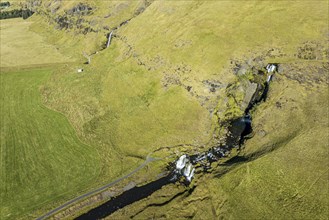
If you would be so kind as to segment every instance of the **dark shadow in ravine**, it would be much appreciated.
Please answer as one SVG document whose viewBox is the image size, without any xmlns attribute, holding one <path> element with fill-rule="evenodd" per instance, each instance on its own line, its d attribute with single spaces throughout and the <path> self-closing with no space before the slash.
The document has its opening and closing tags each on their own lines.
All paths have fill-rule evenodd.
<svg viewBox="0 0 329 220">
<path fill-rule="evenodd" d="M 149 204 L 142 209 L 133 215 L 129 217 L 131 218 L 131 219 L 136 217 L 138 215 L 146 210 L 147 208 L 152 207 L 160 207 L 168 204 L 177 198 L 184 195 L 184 194 L 188 193 L 189 196 L 192 192 L 193 192 L 196 187 L 197 186 L 193 186 L 193 187 L 189 189 L 185 189 L 185 190 L 176 194 L 172 197 L 169 199 L 163 202 L 159 203 L 153 203 Z"/>
<path fill-rule="evenodd" d="M 219 164 L 219 166 L 229 166 L 233 164 L 244 162 L 248 161 L 248 158 L 241 156 L 237 156 L 233 157 L 224 163 L 223 164 Z"/>
<path fill-rule="evenodd" d="M 149 196 L 156 191 L 160 189 L 165 185 L 170 184 L 172 179 L 171 174 L 166 176 L 142 186 L 133 188 L 124 192 L 118 196 L 113 198 L 107 202 L 99 206 L 76 218 L 78 220 L 92 220 L 105 218 L 105 217 L 110 215 L 116 211 L 128 205 L 140 200 Z"/>
</svg>

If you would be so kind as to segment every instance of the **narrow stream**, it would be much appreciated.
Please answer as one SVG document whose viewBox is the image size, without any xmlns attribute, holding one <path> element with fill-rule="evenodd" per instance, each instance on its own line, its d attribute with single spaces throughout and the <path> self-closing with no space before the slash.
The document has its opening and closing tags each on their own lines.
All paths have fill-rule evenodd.
<svg viewBox="0 0 329 220">
<path fill-rule="evenodd" d="M 262 92 L 258 97 L 254 97 L 246 109 L 243 117 L 234 120 L 230 122 L 228 127 L 229 135 L 226 140 L 226 144 L 212 147 L 208 151 L 199 153 L 194 155 L 183 155 L 169 166 L 170 171 L 168 175 L 142 186 L 132 188 L 113 198 L 107 202 L 99 206 L 76 218 L 78 220 L 91 220 L 104 218 L 110 215 L 116 211 L 124 207 L 149 196 L 156 191 L 162 188 L 162 186 L 178 181 L 182 181 L 183 177 L 185 178 L 183 182 L 184 184 L 189 185 L 193 176 L 195 169 L 197 173 L 206 172 L 210 172 L 211 166 L 212 163 L 224 157 L 227 157 L 233 148 L 239 148 L 244 142 L 248 135 L 252 134 L 252 118 L 249 111 L 257 104 L 263 101 L 266 101 L 268 91 L 271 78 L 277 68 L 278 64 L 268 64 L 266 68 L 270 74 L 268 79 L 263 86 L 260 86 Z M 271 67 L 272 71 L 269 70 Z"/>
</svg>

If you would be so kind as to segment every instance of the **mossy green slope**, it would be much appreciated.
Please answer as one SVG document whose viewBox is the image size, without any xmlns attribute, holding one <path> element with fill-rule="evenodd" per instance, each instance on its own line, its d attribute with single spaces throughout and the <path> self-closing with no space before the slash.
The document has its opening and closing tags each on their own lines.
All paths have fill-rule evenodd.
<svg viewBox="0 0 329 220">
<path fill-rule="evenodd" d="M 67 115 L 77 129 L 82 132 L 83 126 L 93 119 L 95 114 L 97 118 L 92 122 L 95 127 L 95 121 L 101 121 L 107 117 L 100 117 L 111 107 L 117 106 L 120 112 L 125 103 L 134 103 L 127 100 L 134 95 L 145 99 L 141 93 L 147 92 L 144 85 L 149 84 L 158 85 L 153 88 L 153 98 L 148 101 L 157 102 L 166 89 L 179 86 L 181 95 L 175 96 L 176 101 L 189 99 L 198 102 L 212 112 L 220 99 L 225 106 L 226 93 L 225 89 L 228 84 L 236 81 L 235 77 L 229 70 L 231 59 L 248 59 L 276 47 L 279 55 L 286 59 L 294 59 L 294 54 L 301 43 L 310 40 L 322 41 L 326 39 L 327 20 L 325 19 L 328 12 L 325 2 L 319 1 L 315 4 L 305 1 L 275 1 L 270 5 L 265 1 L 249 1 L 245 2 L 225 1 L 154 1 L 143 13 L 135 17 L 133 12 L 137 5 L 131 4 L 123 9 L 134 18 L 115 32 L 116 38 L 112 38 L 112 46 L 94 55 L 90 66 L 86 66 L 86 73 L 81 76 L 73 75 L 77 68 L 82 66 L 72 67 L 58 74 L 53 82 L 49 83 L 49 95 L 53 94 L 53 98 L 47 103 Z M 54 31 L 52 27 L 42 22 L 42 17 L 33 18 L 40 24 L 34 26 L 34 30 L 47 35 L 50 41 L 60 45 L 66 53 L 76 54 L 83 63 L 82 51 L 96 51 L 101 38 L 104 45 L 106 31 L 102 29 L 96 33 L 89 33 L 85 35 L 74 34 L 74 30 L 70 30 L 66 33 L 58 30 Z M 95 6 L 94 14 L 83 17 L 87 20 L 96 17 L 114 13 L 115 3 L 109 2 L 94 1 L 89 4 Z M 204 80 L 215 80 L 220 81 L 222 88 L 213 93 L 204 85 Z M 54 13 L 48 13 L 47 16 L 54 17 L 73 7 L 74 3 L 62 3 L 61 9 Z M 211 115 L 204 111 L 199 117 L 205 119 L 206 126 L 210 121 Z M 199 127 L 199 123 L 190 124 L 186 123 L 185 128 Z M 110 123 L 106 122 L 108 126 L 103 125 L 100 132 L 110 129 Z M 156 106 L 142 100 L 138 101 L 150 107 Z M 128 121 L 137 125 L 142 123 L 133 119 Z M 73 103 L 69 101 L 81 97 L 81 101 Z M 132 111 L 128 114 L 131 117 L 139 111 Z M 146 91 L 138 91 L 134 88 L 142 88 Z M 191 92 L 184 91 L 187 87 L 191 88 Z M 75 111 L 80 112 L 78 120 Z M 121 21 L 128 19 L 126 14 Z M 200 112 L 199 108 L 195 104 L 195 109 Z M 102 21 L 107 24 L 108 18 Z M 309 8 L 305 13 L 303 8 Z M 129 139 L 136 139 L 132 135 Z M 98 137 L 104 138 L 101 133 Z M 115 88 L 109 85 L 114 84 Z M 88 132 L 83 133 L 87 136 Z"/>
</svg>

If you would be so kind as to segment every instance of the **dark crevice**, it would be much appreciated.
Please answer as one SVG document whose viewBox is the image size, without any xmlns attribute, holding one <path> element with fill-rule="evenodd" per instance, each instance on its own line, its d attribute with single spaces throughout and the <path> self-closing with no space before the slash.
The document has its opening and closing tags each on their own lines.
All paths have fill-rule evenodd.
<svg viewBox="0 0 329 220">
<path fill-rule="evenodd" d="M 249 158 L 242 156 L 237 156 L 233 157 L 224 163 L 219 165 L 225 166 L 229 166 L 233 164 L 245 162 L 249 160 Z"/>
</svg>

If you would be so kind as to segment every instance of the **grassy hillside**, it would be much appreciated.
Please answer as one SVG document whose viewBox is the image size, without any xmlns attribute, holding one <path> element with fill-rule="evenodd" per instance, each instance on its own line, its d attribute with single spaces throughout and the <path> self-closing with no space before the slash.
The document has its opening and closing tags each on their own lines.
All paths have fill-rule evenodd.
<svg viewBox="0 0 329 220">
<path fill-rule="evenodd" d="M 222 76 L 223 67 L 227 67 L 230 59 L 241 58 L 248 59 L 258 53 L 273 49 L 280 49 L 282 54 L 292 56 L 296 51 L 296 47 L 308 40 L 325 40 L 327 36 L 327 26 L 328 10 L 326 1 L 274 1 L 270 3 L 265 1 L 160 1 L 155 1 L 144 13 L 119 30 L 118 34 L 123 36 L 127 41 L 145 61 L 159 56 L 167 64 L 173 65 L 184 64 L 190 67 L 192 71 L 187 80 L 213 78 Z"/>
<path fill-rule="evenodd" d="M 113 88 L 104 98 L 110 104 L 105 105 L 106 113 L 100 106 L 96 105 L 91 108 L 84 103 L 87 102 L 97 104 L 98 100 L 89 97 L 103 89 L 104 84 L 99 82 L 100 74 L 89 74 L 96 69 L 85 69 L 85 73 L 79 75 L 75 72 L 80 65 L 71 61 L 75 58 L 68 58 L 57 51 L 55 46 L 46 43 L 38 33 L 29 32 L 31 23 L 18 19 L 1 21 L 1 34 L 1 86 L 3 98 L 1 104 L 3 115 L 1 123 L 3 127 L 1 133 L 4 137 L 1 144 L 3 161 L 2 174 L 2 187 L 1 202 L 8 204 L 2 207 L 1 216 L 5 218 L 20 217 L 39 209 L 38 214 L 87 189 L 110 181 L 136 167 L 143 157 L 153 149 L 173 143 L 199 142 L 201 140 L 192 137 L 198 137 L 200 132 L 204 132 L 203 136 L 208 138 L 208 125 L 203 125 L 206 118 L 199 120 L 203 113 L 207 114 L 196 101 L 191 101 L 184 91 L 178 87 L 158 95 L 159 81 L 156 77 L 144 81 L 145 71 L 140 69 L 130 69 L 136 73 L 120 74 L 122 66 L 118 66 L 107 83 L 118 92 L 113 96 Z M 62 89 L 58 96 L 67 96 L 67 101 L 62 104 L 56 96 L 53 101 L 60 103 L 56 109 L 64 105 L 70 106 L 75 103 L 81 110 L 70 107 L 74 125 L 87 112 L 94 118 L 83 126 L 84 133 L 76 126 L 81 139 L 88 142 L 92 147 L 85 146 L 77 138 L 75 132 L 63 116 L 45 108 L 43 104 L 49 102 L 52 97 L 48 97 L 48 85 L 62 83 Z M 41 66 L 70 61 L 71 62 L 59 67 L 51 66 L 49 70 L 37 70 Z M 156 96 L 156 103 L 149 108 L 150 103 Z M 12 124 L 13 118 L 19 118 L 19 123 Z M 95 114 L 94 109 L 104 115 L 99 116 Z M 34 164 L 29 168 L 23 169 L 28 164 Z M 103 63 L 109 57 L 103 56 Z M 29 182 L 22 179 L 28 176 Z M 30 123 L 32 117 L 36 124 Z M 9 175 L 11 169 L 17 170 Z M 135 83 L 131 87 L 131 79 Z M 26 97 L 18 94 L 31 95 Z M 81 109 L 81 103 L 86 107 Z M 89 95 L 83 96 L 86 91 Z M 130 95 L 125 94 L 130 90 Z M 125 100 L 123 104 L 120 99 Z M 186 127 L 192 124 L 191 128 Z M 60 183 L 64 184 L 56 187 Z"/>
<path fill-rule="evenodd" d="M 178 86 L 164 88 L 161 83 L 162 77 L 156 72 L 148 70 L 142 66 L 137 64 L 134 58 L 125 56 L 126 46 L 123 42 L 113 39 L 113 43 L 110 48 L 103 50 L 92 56 L 91 65 L 82 65 L 86 60 L 82 55 L 83 51 L 95 51 L 100 49 L 97 44 L 106 42 L 104 31 L 96 33 L 92 32 L 85 35 L 77 34 L 74 29 L 68 29 L 67 33 L 62 30 L 54 30 L 54 24 L 48 26 L 42 17 L 36 16 L 31 20 L 35 21 L 32 30 L 45 36 L 48 41 L 58 46 L 63 53 L 75 55 L 81 63 L 77 63 L 57 71 L 45 85 L 43 92 L 45 104 L 65 114 L 83 139 L 90 143 L 97 143 L 98 147 L 102 153 L 104 164 L 104 182 L 113 171 L 105 168 L 110 164 L 114 166 L 113 161 L 117 158 L 128 167 L 129 161 L 136 161 L 136 158 L 143 158 L 150 152 L 160 147 L 181 144 L 204 145 L 211 137 L 211 117 L 208 111 L 200 106 L 199 102 L 189 95 L 185 88 Z M 66 4 L 54 14 L 49 15 L 54 17 L 73 7 L 74 3 Z M 113 26 L 117 25 L 130 17 L 118 15 L 117 22 Z M 78 68 L 84 68 L 84 72 L 80 74 L 76 73 Z M 96 16 L 105 11 L 103 10 L 93 12 Z M 97 3 L 102 4 L 118 4 L 114 2 Z M 134 3 L 124 10 L 131 10 L 130 6 L 134 8 Z M 89 20 L 91 15 L 82 18 Z M 102 36 L 105 41 L 98 41 Z M 114 6 L 109 9 L 116 10 Z"/>
<path fill-rule="evenodd" d="M 110 218 L 122 218 L 133 215 L 137 218 L 158 217 L 176 218 L 191 217 L 208 219 L 218 217 L 238 219 L 272 218 L 325 218 L 327 211 L 327 154 L 328 124 L 326 103 L 328 102 L 327 91 L 326 69 L 322 70 L 320 84 L 316 78 L 319 70 L 315 68 L 304 75 L 304 72 L 312 62 L 301 59 L 298 54 L 306 41 L 321 43 L 319 60 L 326 60 L 325 54 L 328 49 L 327 41 L 328 27 L 328 7 L 325 1 L 310 2 L 306 1 L 275 1 L 270 4 L 266 1 L 213 1 L 209 2 L 181 1 L 155 1 L 144 12 L 117 31 L 112 46 L 96 55 L 91 65 L 86 69 L 92 74 L 99 75 L 97 82 L 105 83 L 98 89 L 102 102 L 118 108 L 121 116 L 125 104 L 132 103 L 125 98 L 131 96 L 131 88 L 139 87 L 139 82 L 131 69 L 143 71 L 145 75 L 143 79 L 147 81 L 151 78 L 161 82 L 160 87 L 166 91 L 184 87 L 186 96 L 211 111 L 219 101 L 225 107 L 226 101 L 225 87 L 236 79 L 231 70 L 230 60 L 252 60 L 258 57 L 263 57 L 269 61 L 286 63 L 297 62 L 299 68 L 285 71 L 285 78 L 275 82 L 268 101 L 253 113 L 255 118 L 254 127 L 260 133 L 248 142 L 242 155 L 253 161 L 235 168 L 225 175 L 218 178 L 208 176 L 196 181 L 197 189 L 189 196 L 173 197 L 182 189 L 172 186 L 159 192 L 149 199 L 130 206 L 114 215 Z M 210 92 L 204 81 L 219 81 L 223 86 L 214 93 Z M 95 129 L 100 140 L 103 136 L 101 132 L 111 129 L 102 123 L 108 118 L 101 118 L 94 128 L 100 126 L 102 131 Z M 288 107 L 276 107 L 278 99 L 285 99 Z M 51 90 L 55 91 L 63 85 L 49 84 Z M 140 126 L 141 122 L 129 119 L 130 123 Z M 119 83 L 126 76 L 128 86 Z M 123 77 L 118 81 L 113 81 L 113 75 Z M 129 115 L 141 115 L 138 111 L 132 111 Z M 110 95 L 115 90 L 120 99 Z M 192 92 L 186 92 L 187 85 L 192 87 Z M 158 99 L 152 98 L 150 107 Z M 143 144 L 143 149 L 154 149 Z M 161 92 L 154 92 L 155 96 L 160 96 Z M 174 124 L 180 116 L 176 115 L 175 120 Z M 140 133 L 132 137 L 139 138 Z M 173 139 L 165 138 L 169 143 Z M 137 145 L 133 149 L 142 149 Z M 118 69 L 119 74 L 112 74 Z M 124 129 L 133 135 L 129 129 Z M 82 109 L 77 106 L 73 109 Z M 182 135 L 176 131 L 177 136 Z M 279 150 L 271 152 L 274 148 Z"/>
<path fill-rule="evenodd" d="M 0 79 L 1 84 L 0 88 L 1 106 L 1 174 L 0 179 L 1 185 L 1 219 L 12 219 L 27 214 L 52 202 L 61 199 L 67 199 L 87 188 L 100 173 L 100 157 L 96 149 L 81 142 L 76 135 L 75 131 L 64 116 L 43 106 L 39 88 L 51 75 L 50 69 L 33 70 L 10 72 L 1 72 Z"/>
<path fill-rule="evenodd" d="M 298 59 L 295 55 L 304 42 L 314 40 L 325 46 L 327 27 L 326 17 L 318 14 L 328 15 L 328 11 L 324 2 L 320 1 L 316 4 L 303 1 L 275 1 L 269 8 L 266 1 L 245 2 L 217 1 L 206 2 L 186 1 L 153 1 L 142 14 L 135 15 L 137 4 L 123 2 L 125 14 L 116 16 L 117 2 L 94 1 L 86 4 L 94 9 L 87 15 L 75 15 L 69 12 L 79 3 L 58 3 L 58 9 L 52 12 L 45 12 L 49 23 L 41 16 L 34 16 L 33 30 L 45 36 L 48 41 L 57 45 L 61 51 L 79 58 L 83 62 L 87 61 L 82 55 L 82 51 L 100 51 L 92 57 L 90 65 L 73 65 L 54 74 L 52 79 L 47 83 L 44 95 L 47 105 L 67 115 L 79 134 L 92 142 L 96 141 L 106 149 L 110 146 L 120 154 L 140 157 L 157 148 L 162 146 L 186 143 L 198 146 L 204 145 L 211 137 L 211 123 L 214 111 L 220 108 L 219 118 L 225 118 L 224 112 L 229 108 L 226 86 L 237 81 L 237 77 L 232 72 L 232 60 L 241 60 L 248 61 L 256 58 L 286 61 Z M 58 28 L 59 23 L 54 22 L 55 16 L 66 16 L 73 21 L 75 17 L 84 19 L 95 29 L 99 28 L 98 23 L 109 24 L 109 14 L 117 21 L 109 26 L 109 30 L 129 17 L 134 18 L 113 33 L 117 36 L 112 39 L 112 46 L 102 51 L 100 41 L 105 45 L 107 30 L 101 28 L 96 32 L 92 31 L 84 35 L 77 32 L 78 26 L 73 24 L 71 28 L 63 29 Z M 215 92 L 211 91 L 207 82 L 215 82 L 220 86 Z M 86 70 L 83 74 L 77 74 L 76 69 L 82 67 Z M 98 18 L 97 22 L 93 26 L 91 20 Z M 310 8 L 305 13 L 302 8 Z"/>
<path fill-rule="evenodd" d="M 197 187 L 191 192 L 184 191 L 184 187 L 168 186 L 153 195 L 114 214 L 108 218 L 120 219 L 128 216 L 137 219 L 142 219 L 150 217 L 162 219 L 174 218 L 217 219 L 328 219 L 328 199 L 329 195 L 328 184 L 329 125 L 328 110 L 328 74 L 328 65 L 324 69 L 321 63 L 315 64 L 296 63 L 296 66 L 303 66 L 303 74 L 308 80 L 302 81 L 298 78 L 292 78 L 297 72 L 292 68 L 287 69 L 282 75 L 278 75 L 272 85 L 267 102 L 260 105 L 254 113 L 254 136 L 247 141 L 239 156 L 245 159 L 217 167 L 212 174 L 197 175 L 193 185 Z"/>
<path fill-rule="evenodd" d="M 112 218 L 125 218 L 132 215 L 141 218 L 157 217 L 233 218 L 320 218 L 325 218 L 328 196 L 326 174 L 328 110 L 325 104 L 328 100 L 325 62 L 328 62 L 328 1 L 88 1 L 44 1 L 36 9 L 37 13 L 26 22 L 1 21 L 1 67 L 67 62 L 72 62 L 54 69 L 52 74 L 44 70 L 27 72 L 1 73 L 4 92 L 15 96 L 3 96 L 2 103 L 9 103 L 5 109 L 4 126 L 14 126 L 23 130 L 19 135 L 4 129 L 5 140 L 31 142 L 23 153 L 41 155 L 29 160 L 11 159 L 7 166 L 25 163 L 33 164 L 51 160 L 51 172 L 42 167 L 35 174 L 35 180 L 49 173 L 40 188 L 36 187 L 32 194 L 42 196 L 25 200 L 26 204 L 18 204 L 14 190 L 15 184 L 22 184 L 17 179 L 34 169 L 17 171 L 9 175 L 2 186 L 8 189 L 3 196 L 9 205 L 3 208 L 2 217 L 10 214 L 18 216 L 39 208 L 42 202 L 48 207 L 62 199 L 64 194 L 72 195 L 90 186 L 108 182 L 132 169 L 149 153 L 161 147 L 181 144 L 192 145 L 195 151 L 201 150 L 216 134 L 212 134 L 219 122 L 228 118 L 228 113 L 235 112 L 229 117 L 237 117 L 242 111 L 236 111 L 238 103 L 227 93 L 245 95 L 242 80 L 253 74 L 250 65 L 262 68 L 268 61 L 286 63 L 283 75 L 275 79 L 268 101 L 253 111 L 255 134 L 239 155 L 248 159 L 247 163 L 216 169 L 218 174 L 227 173 L 223 175 L 211 174 L 197 177 L 194 183 L 197 187 L 193 193 L 175 197 L 176 193 L 186 189 L 176 186 L 169 186 L 149 198 L 115 214 Z M 126 24 L 115 31 L 110 47 L 105 49 L 107 35 L 111 30 L 129 19 Z M 158 155 L 175 157 L 181 154 L 180 149 L 172 148 L 167 151 L 160 151 Z M 68 164 L 69 155 L 74 153 L 65 143 L 72 143 L 80 151 L 72 156 L 72 163 Z M 22 144 L 16 143 L 1 145 L 5 152 L 14 149 Z M 21 188 L 24 198 L 30 197 L 28 191 L 35 183 L 32 179 L 27 188 Z M 20 124 L 9 123 L 15 115 L 19 111 Z M 55 188 L 52 184 L 71 180 L 70 184 L 63 184 L 62 188 Z M 82 53 L 92 55 L 90 65 L 83 64 L 86 60 Z M 44 145 L 46 136 L 52 139 L 40 150 L 35 150 L 34 146 Z M 28 95 L 33 89 L 33 97 L 16 101 Z M 73 172 L 62 173 L 71 164 Z M 298 68 L 290 68 L 291 62 L 297 62 Z M 234 75 L 234 70 L 238 65 L 240 73 Z M 84 68 L 84 73 L 77 73 L 77 68 Z M 89 145 L 82 145 L 75 135 Z M 44 108 L 43 104 L 63 115 Z M 231 84 L 236 84 L 231 91 L 227 89 Z M 65 115 L 77 134 L 70 128 Z M 94 163 L 87 167 L 80 164 Z M 58 116 L 47 117 L 50 113 Z M 86 161 L 77 159 L 84 156 Z M 55 161 L 63 159 L 63 164 Z M 31 122 L 31 118 L 39 119 Z"/>
<path fill-rule="evenodd" d="M 65 116 L 51 110 L 45 106 L 43 93 L 47 90 L 44 84 L 52 80 L 53 73 L 74 65 L 73 58 L 69 58 L 58 51 L 55 46 L 45 42 L 43 37 L 36 33 L 29 30 L 32 23 L 19 19 L 1 20 L 1 81 L 1 179 L 1 204 L 6 204 L 1 207 L 1 219 L 19 218 L 28 214 L 35 217 L 82 192 L 100 185 L 124 174 L 129 170 L 137 166 L 141 159 L 118 157 L 117 153 L 111 148 L 103 148 L 95 142 L 88 146 L 83 142 Z M 58 64 L 63 62 L 67 64 Z"/>
<path fill-rule="evenodd" d="M 123 9 L 130 17 L 134 17 L 130 22 L 114 32 L 116 36 L 112 41 L 111 47 L 100 52 L 92 57 L 92 64 L 86 68 L 89 72 L 87 78 L 97 78 L 98 86 L 98 96 L 111 96 L 112 87 L 107 85 L 113 81 L 113 71 L 121 72 L 120 76 L 125 77 L 129 80 L 129 87 L 139 87 L 140 80 L 135 81 L 134 74 L 125 75 L 135 70 L 143 72 L 146 80 L 153 79 L 159 86 L 155 88 L 155 97 L 164 90 L 177 86 L 189 91 L 183 91 L 190 98 L 197 101 L 209 111 L 213 112 L 220 99 L 225 106 L 226 86 L 237 79 L 231 71 L 230 60 L 251 60 L 261 55 L 267 59 L 285 61 L 295 59 L 298 47 L 302 46 L 304 42 L 312 40 L 322 42 L 322 49 L 327 36 L 327 17 L 328 12 L 325 2 L 321 1 L 316 4 L 306 1 L 275 1 L 269 6 L 267 1 L 249 1 L 245 2 L 225 1 L 198 2 L 194 1 L 155 1 L 142 13 L 136 16 L 132 13 L 136 5 L 131 4 Z M 48 36 L 48 40 L 59 45 L 65 53 L 75 54 L 84 62 L 82 51 L 96 52 L 102 46 L 97 44 L 106 42 L 105 34 L 110 32 L 102 28 L 97 33 L 92 32 L 85 35 L 77 34 L 74 28 L 64 30 L 53 30 L 53 25 L 43 24 L 42 17 L 33 18 L 39 23 L 32 29 Z M 76 89 L 71 82 L 61 83 L 68 79 L 72 80 L 78 77 L 69 74 L 59 73 L 61 81 L 54 81 L 48 90 L 54 93 L 58 102 L 53 106 L 70 115 L 64 108 L 73 108 L 80 112 L 83 105 L 93 109 L 102 109 L 98 106 L 83 100 L 81 104 L 68 102 L 69 97 L 91 97 L 93 93 L 88 90 L 70 91 Z M 82 16 L 76 16 L 87 21 L 111 14 L 115 14 L 115 2 L 92 1 L 89 5 L 95 8 L 90 15 Z M 47 14 L 49 18 L 54 18 L 73 8 L 74 2 L 62 3 L 56 12 Z M 88 122 L 92 116 L 85 111 L 80 115 L 84 118 L 76 125 L 78 130 L 82 129 L 83 124 Z M 114 102 L 94 96 L 92 98 L 107 107 Z M 214 92 L 210 91 L 206 81 L 219 83 L 219 88 Z M 128 98 L 132 92 L 122 86 L 120 94 Z M 127 16 L 118 15 L 110 18 L 126 20 Z M 70 94 L 60 92 L 62 88 L 67 85 Z M 105 26 L 111 19 L 105 17 L 102 21 Z M 69 116 L 70 120 L 75 121 L 74 116 Z M 73 73 L 72 68 L 65 72 Z M 94 24 L 93 28 L 97 29 L 98 25 Z M 111 24 L 108 29 L 117 25 Z M 303 8 L 309 8 L 305 13 Z M 75 15 L 66 15 L 70 18 Z M 71 106 L 60 106 L 66 104 Z"/>
<path fill-rule="evenodd" d="M 328 206 L 329 189 L 328 180 L 329 127 L 328 110 L 328 76 L 321 75 L 325 83 L 313 83 L 311 87 L 293 80 L 288 80 L 284 77 L 275 82 L 271 91 L 269 102 L 259 108 L 255 114 L 255 136 L 246 145 L 243 155 L 250 158 L 251 162 L 242 165 L 217 180 L 212 187 L 219 187 L 223 189 L 222 196 L 227 199 L 222 208 L 225 212 L 217 211 L 220 216 L 229 216 L 235 219 L 268 218 L 268 216 L 279 219 L 327 219 L 329 213 Z M 316 72 L 304 72 L 305 75 L 318 75 Z"/>
</svg>

